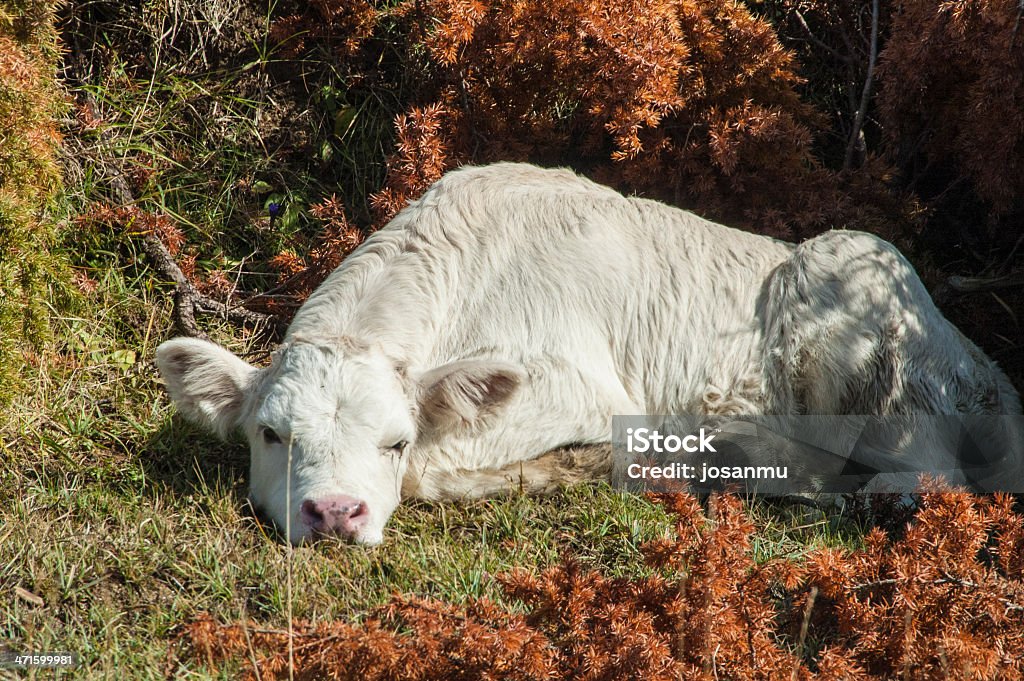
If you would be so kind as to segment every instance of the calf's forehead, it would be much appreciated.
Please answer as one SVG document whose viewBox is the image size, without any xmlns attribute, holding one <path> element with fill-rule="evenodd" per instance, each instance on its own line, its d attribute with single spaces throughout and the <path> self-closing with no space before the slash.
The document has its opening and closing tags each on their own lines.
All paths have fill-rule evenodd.
<svg viewBox="0 0 1024 681">
<path fill-rule="evenodd" d="M 391 362 L 380 353 L 367 350 L 355 351 L 325 345 L 298 343 L 287 347 L 278 354 L 259 387 L 256 408 L 257 419 L 272 425 L 273 421 L 298 417 L 314 420 L 323 419 L 368 421 L 391 420 L 409 409 L 400 377 Z"/>
</svg>

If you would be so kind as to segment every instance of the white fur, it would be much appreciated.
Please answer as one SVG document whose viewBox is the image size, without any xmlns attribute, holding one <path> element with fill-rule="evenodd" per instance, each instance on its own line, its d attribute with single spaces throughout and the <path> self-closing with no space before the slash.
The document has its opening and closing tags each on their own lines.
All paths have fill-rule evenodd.
<svg viewBox="0 0 1024 681">
<path fill-rule="evenodd" d="M 719 225 L 657 202 L 626 197 L 565 170 L 547 170 L 523 164 L 498 164 L 451 171 L 348 258 L 301 307 L 271 368 L 250 371 L 224 351 L 185 338 L 166 342 L 156 356 L 172 396 L 185 415 L 223 432 L 240 425 L 252 445 L 251 498 L 282 526 L 289 512 L 296 541 L 306 536 L 297 511 L 303 499 L 344 493 L 367 501 L 372 520 L 357 541 L 375 544 L 401 496 L 444 498 L 493 494 L 517 485 L 545 490 L 553 480 L 574 479 L 573 461 L 589 475 L 607 475 L 607 458 L 541 456 L 559 446 L 608 442 L 613 414 L 735 413 L 1020 413 L 1019 399 L 1000 370 L 941 316 L 908 262 L 890 244 L 865 233 L 835 231 L 797 246 Z M 290 440 L 294 465 L 290 510 L 284 504 L 285 463 Z M 266 445 L 261 429 L 270 426 L 284 443 Z M 403 439 L 412 443 L 403 455 L 387 448 Z M 230 394 L 210 400 L 211 385 Z"/>
</svg>

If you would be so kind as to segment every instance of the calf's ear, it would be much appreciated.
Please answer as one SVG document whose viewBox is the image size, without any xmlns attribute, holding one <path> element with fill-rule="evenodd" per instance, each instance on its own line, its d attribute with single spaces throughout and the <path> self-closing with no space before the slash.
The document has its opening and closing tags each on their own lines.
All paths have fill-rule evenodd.
<svg viewBox="0 0 1024 681">
<path fill-rule="evenodd" d="M 246 391 L 258 370 L 227 350 L 207 341 L 181 337 L 162 343 L 156 350 L 156 363 L 170 395 L 181 413 L 188 419 L 215 431 L 222 439 L 238 426 Z"/>
<path fill-rule="evenodd" d="M 512 364 L 496 361 L 465 360 L 447 364 L 427 372 L 418 378 L 420 388 L 418 401 L 422 423 L 429 429 L 445 431 L 478 428 L 503 409 L 526 379 L 526 374 L 524 370 Z"/>
</svg>

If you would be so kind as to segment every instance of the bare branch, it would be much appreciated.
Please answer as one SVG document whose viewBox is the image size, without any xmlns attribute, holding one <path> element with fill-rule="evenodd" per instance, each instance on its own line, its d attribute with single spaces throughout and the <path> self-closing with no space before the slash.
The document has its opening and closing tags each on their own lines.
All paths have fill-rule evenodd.
<svg viewBox="0 0 1024 681">
<path fill-rule="evenodd" d="M 1016 272 L 1004 276 L 987 278 L 977 278 L 958 276 L 950 276 L 947 281 L 950 287 L 959 292 L 968 293 L 985 292 L 1005 288 L 1024 286 L 1024 272 Z"/>
<path fill-rule="evenodd" d="M 281 323 L 275 317 L 227 304 L 202 294 L 184 274 L 163 242 L 154 233 L 146 233 L 143 238 L 143 248 L 158 273 L 175 284 L 174 307 L 173 316 L 177 326 L 185 335 L 208 340 L 207 335 L 199 326 L 196 320 L 197 314 L 215 315 L 236 324 L 253 326 L 276 334 L 281 331 Z M 125 178 L 120 169 L 111 165 L 105 165 L 114 199 L 123 207 L 135 207 L 135 200 Z M 94 117 L 99 118 L 100 113 L 92 94 L 85 94 L 85 103 Z"/>
<path fill-rule="evenodd" d="M 1011 54 L 1015 47 L 1017 34 L 1019 29 L 1022 17 L 1024 14 L 1024 0 L 1018 0 L 1018 10 L 1011 36 L 1009 48 Z"/>
<path fill-rule="evenodd" d="M 879 0 L 872 0 L 872 16 L 871 39 L 868 68 L 860 103 L 855 118 L 846 150 L 843 167 L 844 170 L 849 170 L 853 163 L 854 155 L 858 147 L 862 142 L 862 131 L 871 94 L 878 51 L 878 31 L 880 10 L 879 5 Z"/>
<path fill-rule="evenodd" d="M 847 54 L 843 54 L 833 48 L 816 36 L 815 36 L 802 14 L 798 9 L 794 9 L 793 11 L 798 20 L 811 42 L 831 55 L 836 59 L 845 63 L 851 63 L 853 59 L 852 55 Z"/>
</svg>

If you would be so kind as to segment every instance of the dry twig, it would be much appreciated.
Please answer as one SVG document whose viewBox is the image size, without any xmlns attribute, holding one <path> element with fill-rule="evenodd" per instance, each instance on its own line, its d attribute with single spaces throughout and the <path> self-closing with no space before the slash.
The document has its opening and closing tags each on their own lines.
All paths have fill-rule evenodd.
<svg viewBox="0 0 1024 681">
<path fill-rule="evenodd" d="M 278 335 L 281 330 L 281 323 L 277 318 L 216 300 L 200 292 L 185 275 L 163 242 L 152 231 L 143 235 L 143 248 L 157 272 L 165 279 L 175 282 L 173 319 L 184 335 L 209 340 L 208 336 L 198 325 L 196 318 L 199 314 L 215 315 L 236 324 L 252 326 Z M 123 207 L 130 208 L 137 205 L 121 169 L 104 163 L 104 168 L 109 178 L 109 185 L 115 201 Z M 100 113 L 93 97 L 87 93 L 84 103 L 92 116 L 98 120 Z"/>
<path fill-rule="evenodd" d="M 998 277 L 983 278 L 967 277 L 955 275 L 948 278 L 948 283 L 950 287 L 959 292 L 968 293 L 986 292 L 998 289 L 1024 286 L 1024 272 L 1017 272 Z"/>
</svg>

